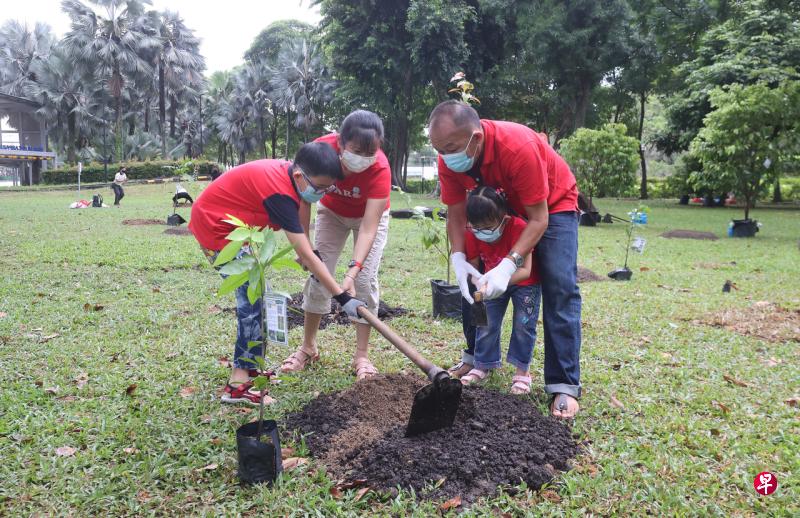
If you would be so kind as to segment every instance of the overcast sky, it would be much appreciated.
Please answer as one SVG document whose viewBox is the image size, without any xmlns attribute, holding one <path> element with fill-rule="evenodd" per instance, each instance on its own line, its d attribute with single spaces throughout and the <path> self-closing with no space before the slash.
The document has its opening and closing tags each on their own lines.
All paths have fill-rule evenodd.
<svg viewBox="0 0 800 518">
<path fill-rule="evenodd" d="M 158 10 L 168 9 L 179 12 L 187 24 L 202 41 L 201 52 L 206 59 L 207 73 L 231 68 L 242 63 L 242 56 L 259 32 L 273 22 L 282 19 L 298 19 L 315 25 L 320 19 L 318 8 L 309 6 L 310 0 L 242 0 L 152 0 L 152 7 Z M 60 38 L 69 28 L 69 18 L 61 11 L 60 0 L 3 0 L 0 12 L 0 20 L 15 19 L 33 26 L 37 21 L 49 24 Z"/>
</svg>

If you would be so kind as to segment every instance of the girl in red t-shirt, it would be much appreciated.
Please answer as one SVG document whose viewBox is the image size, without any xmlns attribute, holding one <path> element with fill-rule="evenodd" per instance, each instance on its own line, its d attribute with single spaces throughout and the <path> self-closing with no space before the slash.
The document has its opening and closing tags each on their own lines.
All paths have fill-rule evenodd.
<svg viewBox="0 0 800 518">
<path fill-rule="evenodd" d="M 465 351 L 462 361 L 452 372 L 460 374 L 469 369 L 460 379 L 464 385 L 479 383 L 486 379 L 492 370 L 501 367 L 500 339 L 503 319 L 510 300 L 513 305 L 513 324 L 506 361 L 517 368 L 512 380 L 511 394 L 530 394 L 531 379 L 529 373 L 529 366 L 535 341 L 540 299 L 539 277 L 533 269 L 532 253 L 524 257 L 524 263 L 512 276 L 507 290 L 499 297 L 485 301 L 489 326 L 473 328 L 465 324 L 465 334 L 469 344 L 471 329 L 474 329 L 474 351 Z M 482 186 L 471 192 L 466 205 L 468 228 L 465 238 L 465 254 L 468 261 L 478 270 L 482 266 L 484 272 L 492 269 L 509 254 L 527 224 L 520 218 L 509 214 L 505 197 L 493 188 Z"/>
</svg>

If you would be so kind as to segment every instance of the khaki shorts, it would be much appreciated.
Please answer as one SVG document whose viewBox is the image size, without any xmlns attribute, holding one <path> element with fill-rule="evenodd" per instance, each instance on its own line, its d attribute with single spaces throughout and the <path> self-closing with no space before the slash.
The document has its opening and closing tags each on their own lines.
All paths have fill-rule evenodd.
<svg viewBox="0 0 800 518">
<path fill-rule="evenodd" d="M 315 224 L 315 247 L 319 252 L 323 262 L 331 274 L 335 276 L 337 262 L 349 235 L 352 231 L 354 244 L 357 241 L 362 218 L 349 218 L 340 216 L 322 205 L 318 205 Z M 377 315 L 380 293 L 378 278 L 378 272 L 383 252 L 388 238 L 389 212 L 387 209 L 381 217 L 373 244 L 360 272 L 355 279 L 356 298 L 365 302 L 369 310 Z M 331 293 L 314 277 L 309 277 L 304 287 L 303 310 L 310 313 L 325 314 L 331 312 Z M 359 323 L 368 323 L 362 319 L 353 319 Z"/>
</svg>

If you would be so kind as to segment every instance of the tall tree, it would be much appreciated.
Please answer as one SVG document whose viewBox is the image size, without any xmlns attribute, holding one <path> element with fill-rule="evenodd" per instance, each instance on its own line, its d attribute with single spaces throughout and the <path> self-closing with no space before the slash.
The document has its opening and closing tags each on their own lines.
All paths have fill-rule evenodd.
<svg viewBox="0 0 800 518">
<path fill-rule="evenodd" d="M 627 44 L 627 32 L 632 17 L 627 2 L 623 0 L 540 0 L 529 4 L 519 11 L 520 40 L 550 79 L 559 97 L 563 99 L 562 112 L 554 137 L 557 141 L 584 126 L 591 102 L 592 92 L 606 75 L 626 62 L 629 51 Z"/>
<path fill-rule="evenodd" d="M 335 71 L 334 78 L 341 84 L 336 93 L 339 102 L 349 107 L 367 107 L 383 116 L 387 138 L 386 145 L 395 185 L 405 186 L 405 168 L 412 134 L 421 130 L 422 113 L 428 111 L 437 94 L 430 95 L 431 84 L 445 86 L 452 75 L 469 58 L 469 49 L 464 38 L 467 21 L 475 17 L 475 9 L 464 0 L 355 0 L 351 1 L 317 0 L 322 16 L 321 26 L 324 41 Z"/>
<path fill-rule="evenodd" d="M 314 31 L 314 27 L 307 23 L 297 20 L 290 19 L 288 20 L 280 20 L 272 23 L 260 32 L 244 55 L 245 59 L 250 62 L 262 62 L 271 65 L 275 65 L 281 50 L 286 44 L 290 42 L 304 39 L 311 40 Z"/>
<path fill-rule="evenodd" d="M 47 60 L 55 43 L 55 39 L 48 25 L 36 23 L 33 30 L 15 20 L 8 20 L 0 28 L 0 92 L 18 96 L 24 95 L 25 88 L 36 81 L 35 65 Z"/>
<path fill-rule="evenodd" d="M 82 67 L 88 77 L 92 77 L 104 83 L 114 103 L 115 123 L 115 154 L 119 159 L 123 151 L 124 135 L 122 127 L 123 101 L 126 89 L 133 86 L 131 78 L 137 73 L 144 74 L 151 73 L 151 68 L 140 55 L 142 49 L 158 46 L 159 41 L 141 30 L 140 18 L 145 15 L 145 6 L 150 0 L 95 0 L 96 9 L 78 0 L 62 0 L 62 8 L 71 20 L 71 28 L 62 40 L 63 44 L 76 61 L 76 65 Z"/>
</svg>

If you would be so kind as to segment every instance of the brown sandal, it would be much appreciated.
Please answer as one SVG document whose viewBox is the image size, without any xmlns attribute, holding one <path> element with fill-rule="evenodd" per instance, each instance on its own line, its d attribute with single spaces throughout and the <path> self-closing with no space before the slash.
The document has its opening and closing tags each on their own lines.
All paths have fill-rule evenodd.
<svg viewBox="0 0 800 518">
<path fill-rule="evenodd" d="M 307 367 L 319 360 L 320 356 L 318 352 L 312 355 L 307 352 L 301 347 L 285 359 L 280 368 L 280 372 L 298 372 L 302 371 Z"/>
<path fill-rule="evenodd" d="M 352 366 L 355 370 L 355 373 L 357 380 L 360 380 L 371 377 L 379 373 L 378 371 L 368 358 L 360 358 L 355 360 Z"/>
</svg>

